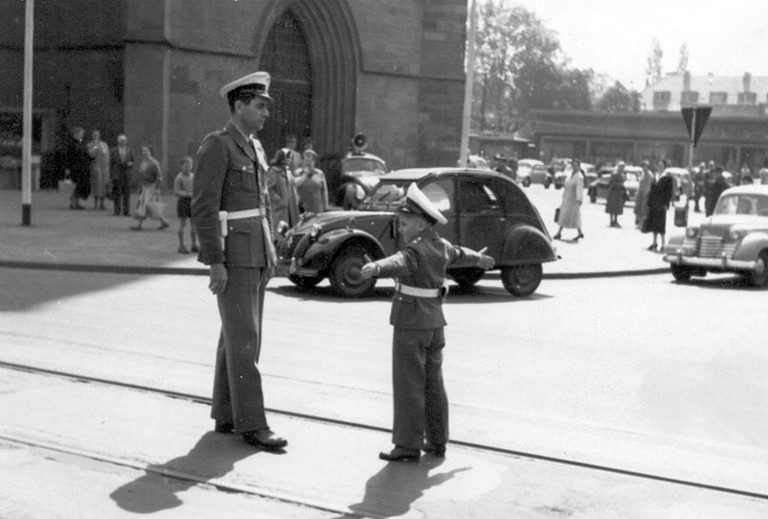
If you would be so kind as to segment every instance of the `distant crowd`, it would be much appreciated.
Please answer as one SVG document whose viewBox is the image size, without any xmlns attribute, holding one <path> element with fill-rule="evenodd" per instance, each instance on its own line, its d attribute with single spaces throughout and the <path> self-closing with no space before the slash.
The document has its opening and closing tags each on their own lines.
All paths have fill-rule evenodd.
<svg viewBox="0 0 768 519">
<path fill-rule="evenodd" d="M 99 130 L 92 130 L 90 140 L 86 141 L 84 127 L 73 127 L 64 149 L 64 178 L 59 189 L 67 193 L 70 210 L 85 210 L 85 201 L 92 199 L 94 211 L 107 211 L 106 201 L 111 202 L 114 216 L 126 216 L 137 220 L 131 229 L 141 231 L 146 220 L 159 221 L 158 231 L 170 227 L 162 199 L 164 174 L 151 146 L 142 143 L 137 155 L 124 134 L 119 135 L 111 148 L 102 138 Z M 297 224 L 302 213 L 321 213 L 329 210 L 328 186 L 324 172 L 316 167 L 317 154 L 309 137 L 302 144 L 302 152 L 298 151 L 298 138 L 294 135 L 287 135 L 284 148 L 278 150 L 270 162 L 267 177 L 267 187 L 271 204 L 273 231 L 276 237 L 283 226 L 291 227 Z M 178 253 L 199 252 L 198 240 L 190 223 L 194 180 L 194 157 L 186 156 L 181 159 L 173 184 L 173 194 L 177 198 L 176 215 L 179 219 L 178 236 Z M 186 234 L 190 240 L 187 248 Z"/>
</svg>

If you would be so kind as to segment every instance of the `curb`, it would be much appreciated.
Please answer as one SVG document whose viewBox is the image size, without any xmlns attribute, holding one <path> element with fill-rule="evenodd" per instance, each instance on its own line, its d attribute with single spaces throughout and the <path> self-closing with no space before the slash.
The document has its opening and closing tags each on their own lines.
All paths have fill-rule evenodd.
<svg viewBox="0 0 768 519">
<path fill-rule="evenodd" d="M 105 265 L 81 264 L 60 264 L 6 260 L 0 260 L 0 268 L 8 268 L 76 272 L 144 275 L 180 275 L 209 276 L 209 268 L 156 267 Z M 565 280 L 638 276 L 663 274 L 668 272 L 669 268 L 655 268 L 649 269 L 596 272 L 566 273 L 559 273 L 543 274 L 542 279 L 549 280 Z M 285 277 L 278 274 L 277 277 Z"/>
</svg>

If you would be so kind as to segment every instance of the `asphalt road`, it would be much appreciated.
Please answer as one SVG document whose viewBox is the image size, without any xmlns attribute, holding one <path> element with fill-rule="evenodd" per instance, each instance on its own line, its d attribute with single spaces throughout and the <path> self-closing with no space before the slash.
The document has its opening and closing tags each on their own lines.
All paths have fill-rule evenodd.
<svg viewBox="0 0 768 519">
<path fill-rule="evenodd" d="M 462 441 L 760 493 L 768 493 L 765 475 L 768 447 L 768 381 L 768 362 L 762 342 L 768 323 L 760 310 L 766 294 L 729 275 L 678 285 L 667 274 L 641 277 L 545 281 L 532 298 L 511 299 L 496 279 L 483 280 L 474 291 L 453 291 L 445 310 L 448 322 L 445 373 L 451 404 L 453 438 Z M 183 276 L 143 276 L 0 269 L 0 360 L 209 396 L 218 324 L 214 300 L 206 288 L 207 278 Z M 391 414 L 389 300 L 392 285 L 384 281 L 373 296 L 359 301 L 335 298 L 325 283 L 312 293 L 301 292 L 284 279 L 274 279 L 269 286 L 264 349 L 261 360 L 268 407 L 388 428 Z"/>
</svg>

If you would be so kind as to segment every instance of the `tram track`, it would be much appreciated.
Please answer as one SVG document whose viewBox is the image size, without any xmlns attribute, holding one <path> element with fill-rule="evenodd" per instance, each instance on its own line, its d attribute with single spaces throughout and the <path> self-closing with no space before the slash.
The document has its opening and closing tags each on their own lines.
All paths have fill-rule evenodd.
<svg viewBox="0 0 768 519">
<path fill-rule="evenodd" d="M 450 445 L 474 449 L 489 453 L 541 461 L 561 465 L 620 475 L 658 482 L 768 501 L 768 493 L 756 492 L 732 487 L 709 484 L 704 482 L 671 477 L 645 472 L 629 470 L 618 467 L 598 464 L 495 446 L 460 440 L 450 440 Z M 207 397 L 142 385 L 15 363 L 0 361 L 0 368 L 42 375 L 53 376 L 80 382 L 91 383 L 145 392 L 209 406 L 212 400 Z M 265 497 L 312 507 L 318 510 L 347 514 L 351 517 L 357 516 L 344 507 L 334 507 L 292 499 L 288 496 L 278 496 L 244 486 L 206 480 L 203 482 L 222 490 L 245 493 Z M 391 433 L 390 429 L 357 422 L 267 407 L 267 412 L 293 418 L 356 429 L 386 433 Z M 0 439 L 8 441 L 76 454 L 65 449 L 35 441 L 29 441 L 0 435 Z M 196 483 L 197 476 L 169 471 L 162 471 L 164 476 Z M 133 466 L 134 462 L 122 462 L 112 461 L 127 466 Z M 133 467 L 150 471 L 148 467 Z"/>
</svg>

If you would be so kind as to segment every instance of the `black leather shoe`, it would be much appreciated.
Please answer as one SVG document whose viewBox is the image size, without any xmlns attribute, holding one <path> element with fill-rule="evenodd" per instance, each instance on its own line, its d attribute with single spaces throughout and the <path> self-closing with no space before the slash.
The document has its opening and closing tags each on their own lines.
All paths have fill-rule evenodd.
<svg viewBox="0 0 768 519">
<path fill-rule="evenodd" d="M 438 444 L 434 445 L 430 444 L 425 444 L 421 449 L 426 453 L 436 457 L 443 458 L 445 457 L 446 449 L 446 444 Z"/>
<path fill-rule="evenodd" d="M 379 455 L 379 459 L 386 461 L 409 462 L 418 462 L 420 458 L 420 452 L 418 449 L 414 449 L 396 446 L 393 450 L 387 453 L 382 451 Z"/>
<path fill-rule="evenodd" d="M 255 431 L 248 431 L 242 434 L 244 441 L 250 445 L 269 451 L 279 451 L 285 448 L 288 444 L 287 440 L 277 436 L 269 429 L 262 429 Z"/>
<path fill-rule="evenodd" d="M 215 426 L 215 433 L 230 434 L 234 432 L 234 424 L 227 422 L 222 422 L 217 420 Z"/>
</svg>

